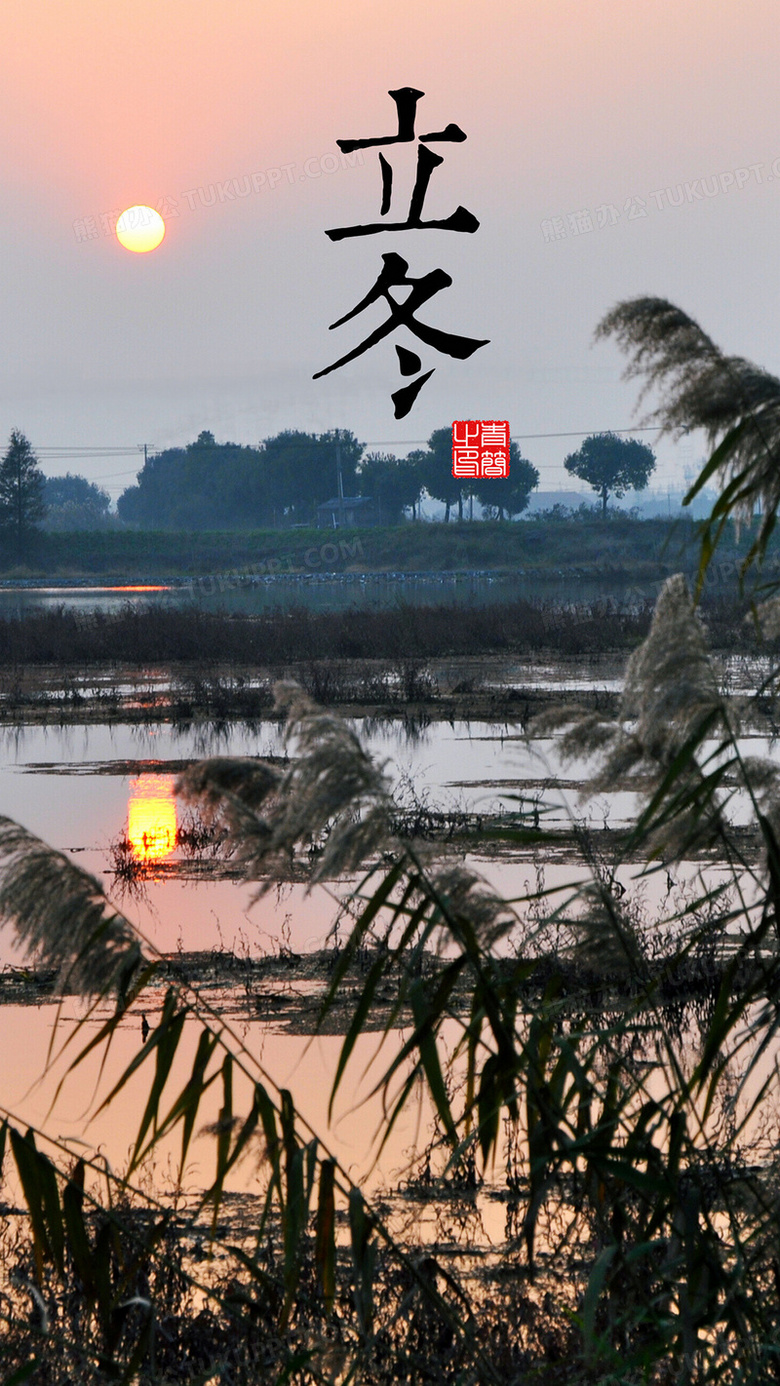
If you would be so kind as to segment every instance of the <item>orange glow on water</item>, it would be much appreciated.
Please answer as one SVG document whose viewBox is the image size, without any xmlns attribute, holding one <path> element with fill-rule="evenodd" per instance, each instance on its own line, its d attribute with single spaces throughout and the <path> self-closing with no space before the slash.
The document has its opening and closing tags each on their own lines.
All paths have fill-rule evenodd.
<svg viewBox="0 0 780 1386">
<path fill-rule="evenodd" d="M 174 852 L 176 844 L 177 818 L 173 776 L 146 773 L 131 781 L 131 795 L 128 807 L 128 837 L 137 860 L 145 862 L 162 861 Z"/>
</svg>

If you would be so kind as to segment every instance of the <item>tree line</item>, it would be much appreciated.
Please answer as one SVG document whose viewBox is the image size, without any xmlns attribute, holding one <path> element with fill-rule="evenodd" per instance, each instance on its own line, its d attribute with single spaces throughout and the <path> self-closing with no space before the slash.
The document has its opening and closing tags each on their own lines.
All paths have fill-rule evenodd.
<svg viewBox="0 0 780 1386">
<path fill-rule="evenodd" d="M 168 449 L 148 458 L 135 484 L 119 496 L 118 513 L 122 520 L 142 527 L 196 529 L 273 527 L 316 524 L 317 507 L 338 496 L 339 473 L 344 496 L 372 499 L 380 522 L 397 525 L 408 512 L 415 519 L 423 493 L 444 504 L 446 521 L 455 509 L 462 520 L 465 503 L 472 494 L 491 517 L 502 518 L 521 514 L 540 475 L 513 442 L 510 460 L 510 477 L 502 481 L 463 482 L 452 477 L 451 428 L 434 430 L 426 447 L 404 457 L 367 451 L 350 430 L 336 430 L 316 435 L 289 430 L 261 442 L 257 447 L 217 442 L 211 432 L 202 432 L 194 442 L 183 448 Z"/>
<path fill-rule="evenodd" d="M 373 501 L 375 521 L 387 525 L 399 524 L 407 515 L 417 519 L 423 495 L 444 504 L 444 521 L 473 515 L 474 500 L 486 519 L 513 519 L 525 510 L 540 474 L 514 441 L 510 446 L 510 472 L 507 478 L 463 480 L 452 476 L 451 428 L 434 429 L 425 447 L 402 457 L 370 451 L 347 429 L 317 434 L 286 430 L 253 446 L 218 441 L 206 430 L 187 446 L 166 449 L 147 458 L 135 482 L 118 498 L 118 522 L 138 529 L 209 530 L 280 528 L 316 524 L 318 507 L 342 494 Z M 109 494 L 83 477 L 45 478 L 26 435 L 14 429 L 0 467 L 0 532 L 11 533 L 20 545 L 41 523 L 52 529 L 97 529 L 117 522 L 109 513 Z M 648 445 L 607 433 L 589 436 L 564 462 L 567 471 L 588 483 L 598 493 L 605 514 L 609 497 L 646 486 L 656 461 Z"/>
<path fill-rule="evenodd" d="M 476 500 L 484 518 L 513 519 L 525 510 L 540 473 L 512 441 L 509 478 L 463 480 L 452 476 L 452 436 L 450 426 L 432 431 L 426 448 L 413 451 L 404 457 L 367 451 L 351 431 L 337 430 L 315 435 L 289 429 L 254 446 L 217 442 L 211 432 L 202 432 L 194 443 L 149 457 L 134 484 L 117 501 L 120 519 L 142 527 L 192 529 L 271 527 L 316 523 L 317 507 L 338 496 L 339 473 L 344 495 L 373 499 L 381 523 L 398 524 L 408 514 L 417 519 L 420 502 L 425 495 L 444 505 L 445 523 L 456 513 L 460 521 Z M 645 444 L 607 433 L 587 437 L 579 451 L 566 457 L 564 467 L 597 491 L 605 512 L 610 495 L 621 497 L 630 489 L 644 489 L 655 465 L 654 452 Z"/>
</svg>

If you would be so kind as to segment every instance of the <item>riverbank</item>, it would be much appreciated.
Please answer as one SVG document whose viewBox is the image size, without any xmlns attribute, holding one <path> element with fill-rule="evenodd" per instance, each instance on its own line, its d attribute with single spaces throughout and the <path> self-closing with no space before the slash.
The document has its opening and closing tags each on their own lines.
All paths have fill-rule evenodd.
<svg viewBox="0 0 780 1386">
<path fill-rule="evenodd" d="M 290 574 L 495 572 L 578 576 L 592 581 L 630 583 L 660 579 L 675 571 L 694 572 L 698 561 L 701 526 L 686 518 L 639 520 L 616 510 L 604 516 L 592 511 L 569 516 L 537 516 L 515 522 L 407 523 L 400 526 L 334 530 L 308 529 L 214 532 L 112 530 L 71 533 L 39 532 L 29 538 L 22 557 L 6 541 L 0 542 L 0 579 L 26 581 L 45 579 L 132 582 L 179 581 L 200 578 L 241 578 Z M 745 527 L 739 535 L 730 524 L 721 538 L 713 576 L 718 583 L 734 585 L 737 565 L 749 548 L 750 532 Z"/>
</svg>

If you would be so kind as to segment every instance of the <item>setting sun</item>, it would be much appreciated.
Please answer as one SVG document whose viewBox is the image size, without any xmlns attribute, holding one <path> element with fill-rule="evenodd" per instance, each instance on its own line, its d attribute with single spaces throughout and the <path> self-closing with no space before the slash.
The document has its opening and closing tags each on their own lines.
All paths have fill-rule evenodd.
<svg viewBox="0 0 780 1386">
<path fill-rule="evenodd" d="M 133 252 L 141 253 L 153 250 L 162 242 L 166 229 L 164 220 L 156 210 L 144 205 L 136 205 L 125 210 L 117 221 L 116 230 L 117 237 L 123 247 Z"/>
</svg>

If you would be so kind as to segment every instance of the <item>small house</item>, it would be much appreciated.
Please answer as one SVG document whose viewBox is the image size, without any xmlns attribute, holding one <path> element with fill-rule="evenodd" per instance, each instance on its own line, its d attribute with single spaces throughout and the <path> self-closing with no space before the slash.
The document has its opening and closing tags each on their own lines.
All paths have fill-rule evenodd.
<svg viewBox="0 0 780 1386">
<path fill-rule="evenodd" d="M 358 527 L 376 525 L 379 521 L 376 503 L 371 497 L 356 496 L 358 497 L 337 497 L 328 500 L 317 507 L 317 528 Z"/>
</svg>

